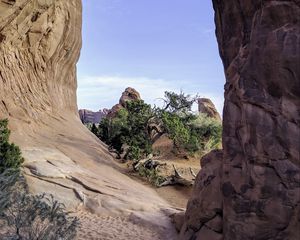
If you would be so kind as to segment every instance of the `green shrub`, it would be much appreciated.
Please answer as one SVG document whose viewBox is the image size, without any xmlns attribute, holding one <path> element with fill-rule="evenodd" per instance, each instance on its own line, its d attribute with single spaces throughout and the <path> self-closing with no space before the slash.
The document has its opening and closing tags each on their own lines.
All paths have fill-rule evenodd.
<svg viewBox="0 0 300 240">
<path fill-rule="evenodd" d="M 130 146 L 128 150 L 128 152 L 126 156 L 126 159 L 135 160 L 139 160 L 141 158 L 142 152 L 140 148 L 138 146 L 134 145 L 132 146 Z"/>
<path fill-rule="evenodd" d="M 191 133 L 189 137 L 188 141 L 184 146 L 185 149 L 192 154 L 200 150 L 201 150 L 200 137 L 192 133 Z"/>
<path fill-rule="evenodd" d="M 166 178 L 160 175 L 159 174 L 158 170 L 154 169 L 148 169 L 143 166 L 140 166 L 138 170 L 139 175 L 144 178 L 153 185 L 157 187 L 161 185 L 166 179 Z"/>
<path fill-rule="evenodd" d="M 0 120 L 0 173 L 2 173 L 7 169 L 17 169 L 20 167 L 24 160 L 21 155 L 21 153 L 20 148 L 12 143 L 9 143 L 9 140 L 10 132 L 8 128 L 8 120 L 6 119 L 4 120 Z"/>
<path fill-rule="evenodd" d="M 176 114 L 167 112 L 163 112 L 161 116 L 163 124 L 165 130 L 173 141 L 175 147 L 178 148 L 188 143 L 190 136 L 190 132 L 188 127 L 182 119 Z"/>
<path fill-rule="evenodd" d="M 3 212 L 7 207 L 10 203 L 11 196 L 12 192 L 12 189 L 15 185 L 19 178 L 19 170 L 11 169 L 7 169 L 2 173 L 0 173 L 0 216 L 1 216 Z M 1 224 L 0 227 L 1 229 Z"/>
<path fill-rule="evenodd" d="M 193 104 L 197 98 L 186 95 L 183 93 L 178 94 L 171 92 L 165 92 L 165 108 L 157 110 L 158 116 L 161 119 L 164 130 L 173 141 L 174 145 L 177 149 L 185 149 L 191 154 L 198 152 L 206 153 L 213 149 L 221 147 L 221 143 L 222 127 L 221 122 L 204 114 L 194 114 L 191 109 Z"/>
<path fill-rule="evenodd" d="M 222 126 L 219 121 L 202 114 L 198 115 L 192 112 L 192 104 L 197 100 L 197 96 L 192 97 L 183 93 L 165 92 L 165 96 L 164 101 L 165 105 L 163 108 L 153 107 L 141 100 L 131 101 L 127 101 L 125 108 L 118 111 L 115 117 L 111 118 L 105 118 L 100 122 L 98 130 L 94 128 L 93 132 L 97 133 L 100 139 L 121 154 L 124 146 L 128 146 L 124 155 L 126 159 L 138 160 L 152 153 L 152 146 L 151 131 L 155 130 L 158 136 L 168 134 L 169 138 L 173 141 L 174 149 L 178 152 L 185 150 L 192 154 L 199 152 L 205 152 L 221 146 L 221 138 Z M 151 128 L 151 124 L 158 127 Z"/>
<path fill-rule="evenodd" d="M 150 105 L 145 103 L 141 100 L 136 101 L 130 101 L 126 102 L 126 108 L 119 110 L 114 118 L 105 118 L 100 122 L 99 127 L 99 138 L 108 145 L 116 150 L 121 154 L 123 150 L 122 147 L 126 145 L 129 146 L 126 155 L 126 159 L 137 160 L 151 153 L 152 152 L 151 141 L 149 134 L 147 131 L 147 127 L 149 119 L 152 115 L 152 110 Z"/>
<path fill-rule="evenodd" d="M 75 239 L 76 233 L 76 229 L 78 225 L 78 219 L 70 216 L 68 212 L 66 212 L 64 205 L 55 200 L 52 196 L 48 196 L 44 194 L 40 195 L 31 195 L 27 193 L 25 179 L 16 172 L 15 170 L 13 174 L 6 171 L 0 175 L 0 182 L 1 186 L 0 201 L 1 205 L 0 210 L 0 239 L 4 240 L 13 239 L 31 240 L 35 239 L 52 240 L 62 239 L 67 240 Z"/>
<path fill-rule="evenodd" d="M 0 120 L 0 240 L 35 240 L 39 239 L 48 240 L 55 240 L 59 239 L 70 240 L 75 238 L 76 234 L 76 229 L 79 223 L 77 218 L 71 217 L 65 209 L 64 205 L 55 200 L 52 196 L 48 196 L 44 194 L 36 196 L 28 194 L 27 187 L 24 177 L 20 173 L 20 166 L 23 161 L 20 149 L 13 144 L 8 143 L 10 132 L 7 127 L 9 121 L 5 120 Z"/>
<path fill-rule="evenodd" d="M 191 130 L 193 135 L 198 136 L 199 141 L 200 145 L 200 150 L 204 153 L 206 153 L 214 149 L 216 149 L 221 148 L 222 140 L 222 125 L 220 121 L 216 119 L 208 117 L 206 114 L 199 114 L 197 118 L 190 124 Z"/>
<path fill-rule="evenodd" d="M 98 136 L 99 135 L 99 131 L 96 125 L 93 123 L 90 130 L 94 135 Z"/>
<path fill-rule="evenodd" d="M 191 109 L 194 103 L 197 101 L 198 97 L 197 95 L 193 97 L 191 95 L 187 95 L 182 92 L 182 91 L 178 94 L 174 92 L 165 91 L 165 95 L 163 101 L 164 99 L 165 107 L 162 109 L 165 111 L 172 112 L 170 113 L 175 113 L 179 114 L 180 113 L 187 114 L 191 112 Z"/>
</svg>

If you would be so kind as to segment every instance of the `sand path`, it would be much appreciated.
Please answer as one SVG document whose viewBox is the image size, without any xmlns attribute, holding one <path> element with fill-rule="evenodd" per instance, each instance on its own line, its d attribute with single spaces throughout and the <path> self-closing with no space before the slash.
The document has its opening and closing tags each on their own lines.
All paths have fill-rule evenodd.
<svg viewBox="0 0 300 240">
<path fill-rule="evenodd" d="M 81 211 L 77 213 L 81 223 L 81 225 L 78 230 L 77 240 L 132 240 L 130 239 L 139 240 L 172 240 L 177 239 L 177 234 L 174 230 L 174 227 L 170 225 L 166 226 L 165 221 L 166 219 L 157 216 L 157 224 L 163 224 L 159 226 L 155 226 L 151 223 L 144 219 L 138 218 L 140 217 L 135 215 L 123 216 L 98 216 L 94 214 L 91 214 L 85 211 Z"/>
</svg>

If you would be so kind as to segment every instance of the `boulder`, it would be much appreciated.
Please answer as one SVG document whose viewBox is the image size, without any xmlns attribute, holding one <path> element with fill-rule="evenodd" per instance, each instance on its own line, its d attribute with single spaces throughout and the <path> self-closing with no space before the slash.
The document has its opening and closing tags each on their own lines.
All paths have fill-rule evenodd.
<svg viewBox="0 0 300 240">
<path fill-rule="evenodd" d="M 122 94 L 119 100 L 119 103 L 113 106 L 112 109 L 109 110 L 107 116 L 111 118 L 115 117 L 117 112 L 121 109 L 127 108 L 126 107 L 126 102 L 128 101 L 132 101 L 141 100 L 141 96 L 140 96 L 139 92 L 138 92 L 133 88 L 129 87 L 125 89 L 125 90 Z"/>
<path fill-rule="evenodd" d="M 222 234 L 223 226 L 222 216 L 223 208 L 222 203 L 221 180 L 221 169 L 223 157 L 223 153 L 222 150 L 214 150 L 201 158 L 201 169 L 196 179 L 192 195 L 188 202 L 184 223 L 182 229 L 181 227 L 180 239 L 201 239 L 202 234 L 204 231 L 206 239 L 215 239 L 214 236 Z"/>
<path fill-rule="evenodd" d="M 199 98 L 198 101 L 198 112 L 201 113 L 206 114 L 207 116 L 218 120 L 221 121 L 221 119 L 220 115 L 216 109 L 215 105 L 213 103 L 210 99 L 206 98 Z"/>
<path fill-rule="evenodd" d="M 138 92 L 133 88 L 129 87 L 127 88 L 126 88 L 124 92 L 123 92 L 121 97 L 119 101 L 119 104 L 123 106 L 124 107 L 126 107 L 126 102 L 128 101 L 132 101 L 141 100 L 141 96 L 140 96 L 139 92 Z"/>
</svg>

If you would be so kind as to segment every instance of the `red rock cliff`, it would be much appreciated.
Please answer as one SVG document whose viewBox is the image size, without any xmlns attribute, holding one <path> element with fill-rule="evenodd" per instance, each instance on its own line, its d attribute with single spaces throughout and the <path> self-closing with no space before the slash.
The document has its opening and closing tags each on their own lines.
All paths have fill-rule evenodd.
<svg viewBox="0 0 300 240">
<path fill-rule="evenodd" d="M 199 175 L 192 199 L 189 202 L 184 225 L 181 232 L 181 239 L 223 239 L 227 240 L 274 239 L 295 240 L 300 238 L 300 161 L 299 157 L 300 141 L 300 0 L 278 1 L 254 0 L 250 1 L 228 0 L 213 0 L 215 12 L 216 32 L 221 57 L 223 61 L 226 75 L 225 94 L 225 103 L 223 115 L 223 158 L 219 167 L 220 171 L 215 170 L 216 164 L 207 163 Z M 217 185 L 223 196 L 215 206 L 204 204 L 216 200 L 217 194 L 203 194 L 203 190 L 210 193 Z M 207 209 L 208 215 L 202 212 Z"/>
</svg>

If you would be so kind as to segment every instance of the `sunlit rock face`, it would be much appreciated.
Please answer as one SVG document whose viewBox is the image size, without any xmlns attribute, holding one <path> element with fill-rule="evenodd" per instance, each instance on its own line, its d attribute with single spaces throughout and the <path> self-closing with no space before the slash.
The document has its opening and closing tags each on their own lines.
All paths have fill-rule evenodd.
<svg viewBox="0 0 300 240">
<path fill-rule="evenodd" d="M 222 237 L 216 235 L 214 229 L 206 225 L 213 220 L 200 218 L 196 228 L 188 224 L 191 217 L 188 210 L 186 216 L 186 224 L 181 232 L 182 239 L 196 238 L 201 239 L 274 239 L 295 240 L 300 238 L 300 163 L 299 155 L 300 143 L 300 4 L 299 0 L 281 1 L 259 1 L 213 0 L 215 12 L 216 32 L 221 57 L 223 61 L 226 75 L 225 94 L 225 103 L 223 115 L 223 158 L 220 187 L 222 194 Z"/>
<path fill-rule="evenodd" d="M 119 110 L 126 108 L 126 102 L 129 101 L 135 101 L 142 100 L 139 92 L 133 88 L 129 87 L 128 86 L 122 94 L 119 100 L 119 103 L 115 105 L 108 111 L 107 116 L 110 118 L 114 118 Z"/>
<path fill-rule="evenodd" d="M 11 140 L 21 147 L 25 162 L 22 169 L 31 192 L 53 194 L 55 198 L 64 203 L 69 208 L 83 208 L 97 214 L 130 214 L 134 212 L 158 212 L 162 208 L 166 208 L 170 206 L 150 189 L 120 173 L 120 169 L 108 152 L 107 147 L 83 126 L 78 115 L 76 100 L 76 63 L 80 54 L 81 42 L 82 6 L 80 0 L 0 0 L 0 118 L 8 118 L 12 136 Z"/>
<path fill-rule="evenodd" d="M 44 114 L 52 115 L 55 114 L 59 115 L 59 111 L 72 112 L 74 115 L 77 110 L 76 99 L 76 70 L 75 65 L 78 59 L 81 46 L 81 1 L 77 0 L 64 1 L 50 0 L 35 0 L 31 1 L 25 0 L 0 0 L 0 49 L 1 53 L 0 60 L 1 71 L 0 80 L 0 87 L 1 95 L 0 110 L 1 114 L 26 121 L 33 121 L 38 120 Z"/>
<path fill-rule="evenodd" d="M 199 98 L 198 101 L 198 112 L 204 114 L 208 115 L 207 116 L 215 119 L 221 121 L 221 118 L 214 104 L 210 99 L 206 98 Z"/>
</svg>

